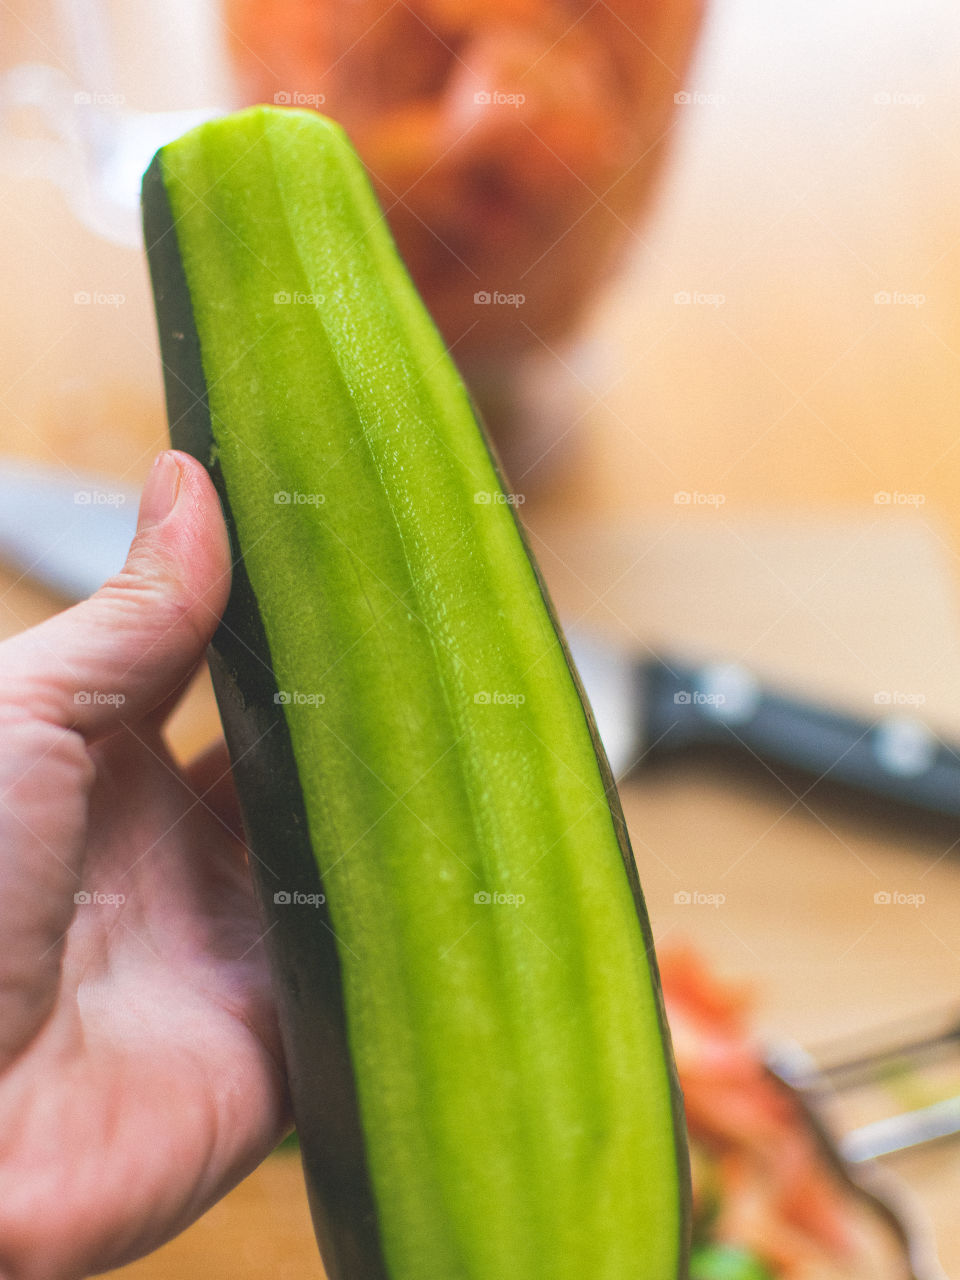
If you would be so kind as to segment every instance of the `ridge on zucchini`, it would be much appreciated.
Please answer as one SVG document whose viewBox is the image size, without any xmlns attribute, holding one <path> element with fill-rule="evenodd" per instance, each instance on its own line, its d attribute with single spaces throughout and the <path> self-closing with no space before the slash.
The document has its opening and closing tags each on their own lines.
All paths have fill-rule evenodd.
<svg viewBox="0 0 960 1280">
<path fill-rule="evenodd" d="M 548 602 L 467 393 L 397 254 L 361 164 L 338 126 L 314 113 L 259 107 L 202 126 L 160 150 L 144 179 L 144 227 L 156 301 L 172 441 L 207 463 L 223 503 L 236 564 L 232 597 L 212 646 L 211 664 L 264 911 L 301 1147 L 321 1252 L 332 1280 L 672 1280 L 686 1274 L 689 1227 L 688 1172 L 682 1114 L 647 916 L 615 788 Z"/>
</svg>

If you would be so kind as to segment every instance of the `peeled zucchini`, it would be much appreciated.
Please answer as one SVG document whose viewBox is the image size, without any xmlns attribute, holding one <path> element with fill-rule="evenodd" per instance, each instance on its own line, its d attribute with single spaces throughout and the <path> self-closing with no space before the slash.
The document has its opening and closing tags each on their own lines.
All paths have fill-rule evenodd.
<svg viewBox="0 0 960 1280">
<path fill-rule="evenodd" d="M 172 441 L 206 463 L 223 502 L 236 562 L 231 600 L 212 645 L 211 666 L 267 921 L 295 1110 L 320 1247 L 332 1280 L 668 1280 L 686 1273 L 689 1196 L 684 1128 L 649 927 L 617 796 L 580 689 L 467 394 L 398 257 L 362 167 L 338 126 L 312 113 L 258 107 L 202 126 L 159 151 L 143 181 L 144 228 L 155 294 Z"/>
</svg>

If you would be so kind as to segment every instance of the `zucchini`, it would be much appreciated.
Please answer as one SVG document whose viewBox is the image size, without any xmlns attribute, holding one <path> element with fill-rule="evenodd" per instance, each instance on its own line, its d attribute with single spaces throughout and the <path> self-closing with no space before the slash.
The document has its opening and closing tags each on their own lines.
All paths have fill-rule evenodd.
<svg viewBox="0 0 960 1280">
<path fill-rule="evenodd" d="M 465 390 L 398 257 L 361 165 L 339 127 L 313 113 L 257 107 L 202 126 L 160 150 L 143 180 L 144 229 L 155 294 L 172 442 L 206 462 L 222 500 L 236 563 L 231 599 L 212 645 L 211 664 L 267 924 L 296 1118 L 321 1253 L 333 1280 L 662 1280 L 686 1274 L 690 1204 L 684 1126 L 647 917 L 615 789 L 548 603 Z"/>
<path fill-rule="evenodd" d="M 694 1247 L 691 1257 L 690 1280 L 775 1280 L 774 1276 L 764 1263 L 749 1250 L 734 1245 L 711 1243 Z"/>
</svg>

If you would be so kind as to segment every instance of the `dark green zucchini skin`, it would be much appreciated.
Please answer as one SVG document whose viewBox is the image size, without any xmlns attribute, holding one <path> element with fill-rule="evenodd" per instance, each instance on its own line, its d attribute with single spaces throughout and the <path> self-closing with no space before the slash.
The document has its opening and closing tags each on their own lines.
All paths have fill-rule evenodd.
<svg viewBox="0 0 960 1280">
<path fill-rule="evenodd" d="M 143 178 L 143 219 L 160 341 L 171 444 L 205 462 L 221 502 L 231 544 L 232 584 L 228 604 L 209 648 L 209 665 L 240 802 L 256 889 L 264 920 L 294 1114 L 301 1134 L 300 1150 L 315 1229 L 329 1280 L 387 1280 L 359 1115 L 342 998 L 340 963 L 327 905 L 276 904 L 275 893 L 324 894 L 311 844 L 302 792 L 286 720 L 275 698 L 279 691 L 258 604 L 242 559 L 222 472 L 215 455 L 205 377 L 193 313 L 158 157 Z"/>
<path fill-rule="evenodd" d="M 311 833 L 305 792 L 288 721 L 277 701 L 279 688 L 262 608 L 244 562 L 245 546 L 222 467 L 196 317 L 160 155 L 148 171 L 144 183 L 144 230 L 156 302 L 171 440 L 206 464 L 223 505 L 235 565 L 230 602 L 211 645 L 210 665 L 242 807 L 255 878 L 265 918 L 294 1109 L 317 1236 L 330 1280 L 408 1280 L 517 1280 L 555 1280 L 528 1258 L 522 1269 L 432 1263 L 390 1262 L 390 1241 L 384 1239 L 384 1217 L 370 1158 L 378 1139 L 366 1119 L 358 1085 L 357 1046 L 352 1039 L 343 964 L 350 959 L 340 950 L 328 901 L 321 908 L 274 903 L 277 890 L 330 897 L 338 888 L 321 873 L 316 831 Z M 689 1178 L 681 1097 L 670 1053 L 652 939 L 639 881 L 615 787 L 585 701 L 581 710 L 594 744 L 608 819 L 613 828 L 646 957 L 664 1053 L 663 1067 L 668 1085 L 676 1196 L 674 1224 L 665 1228 L 675 1239 L 675 1263 L 657 1274 L 656 1280 L 682 1280 L 687 1274 L 690 1226 Z M 603 1276 L 626 1280 L 653 1274 L 640 1266 L 605 1267 Z M 546 609 L 554 616 L 537 574 Z"/>
</svg>

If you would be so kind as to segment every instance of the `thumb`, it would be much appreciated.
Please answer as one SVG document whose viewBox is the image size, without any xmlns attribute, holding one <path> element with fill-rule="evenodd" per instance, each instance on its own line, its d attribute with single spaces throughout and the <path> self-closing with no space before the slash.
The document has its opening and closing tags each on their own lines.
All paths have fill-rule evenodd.
<svg viewBox="0 0 960 1280">
<path fill-rule="evenodd" d="M 201 656 L 219 620 L 229 592 L 231 569 L 228 539 L 217 495 L 203 466 L 188 454 L 167 450 L 156 458 L 142 493 L 137 530 L 124 567 L 92 597 L 0 645 L 0 702 L 52 723 L 78 730 L 90 741 L 116 728 L 120 721 L 134 722 L 156 707 L 188 675 Z"/>
</svg>

